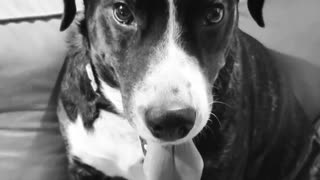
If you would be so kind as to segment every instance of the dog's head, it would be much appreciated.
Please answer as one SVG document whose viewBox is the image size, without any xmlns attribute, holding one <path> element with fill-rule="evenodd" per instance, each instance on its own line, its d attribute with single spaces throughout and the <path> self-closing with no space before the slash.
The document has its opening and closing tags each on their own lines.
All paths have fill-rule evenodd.
<svg viewBox="0 0 320 180">
<path fill-rule="evenodd" d="M 137 130 L 140 136 L 149 141 L 164 143 L 181 143 L 195 137 L 206 125 L 210 115 L 213 102 L 212 86 L 220 70 L 225 65 L 225 56 L 238 24 L 238 0 L 153 0 L 85 0 L 85 26 L 93 63 L 104 86 L 104 91 L 118 88 L 121 93 L 124 112 L 126 116 Z M 65 8 L 61 29 L 66 29 L 73 20 L 76 12 L 74 0 L 64 0 Z M 264 25 L 262 15 L 263 0 L 248 0 L 248 6 L 251 14 L 260 26 Z M 106 72 L 109 79 L 113 79 L 116 83 L 110 85 L 103 77 Z"/>
</svg>

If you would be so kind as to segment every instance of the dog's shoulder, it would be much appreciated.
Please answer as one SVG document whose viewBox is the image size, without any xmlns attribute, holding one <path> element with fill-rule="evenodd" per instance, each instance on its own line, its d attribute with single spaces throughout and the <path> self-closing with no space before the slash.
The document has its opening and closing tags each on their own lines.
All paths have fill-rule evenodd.
<svg viewBox="0 0 320 180">
<path fill-rule="evenodd" d="M 272 50 L 271 53 L 275 60 L 277 66 L 279 70 L 285 77 L 287 79 L 288 85 L 292 90 L 298 101 L 300 103 L 310 119 L 315 119 L 315 117 L 320 115 L 320 95 L 319 91 L 320 87 L 320 79 L 316 77 L 320 77 L 320 66 L 309 62 L 307 60 L 291 56 Z"/>
<path fill-rule="evenodd" d="M 295 75 L 288 72 L 290 66 L 292 66 L 293 61 L 289 62 L 285 62 L 285 56 L 276 53 L 272 50 L 266 47 L 257 40 L 244 32 L 239 32 L 239 40 L 241 44 L 241 52 L 242 70 L 245 75 L 244 79 L 249 87 L 250 92 L 249 96 L 252 97 L 253 111 L 253 121 L 255 124 L 255 130 L 260 129 L 255 134 L 256 139 L 251 143 L 256 146 L 252 148 L 254 153 L 256 153 L 255 148 L 259 149 L 263 146 L 268 147 L 265 153 L 264 162 L 262 168 L 262 174 L 268 173 L 268 163 L 275 162 L 280 162 L 276 164 L 271 165 L 279 171 L 272 174 L 283 174 L 290 171 L 290 176 L 294 176 L 294 172 L 298 172 L 299 168 L 292 166 L 293 162 L 301 161 L 308 153 L 309 139 L 313 134 L 314 130 L 311 121 L 309 121 L 301 103 L 297 97 L 296 91 L 292 85 L 292 80 L 296 80 Z M 265 144 L 261 144 L 264 140 Z M 254 164 L 253 167 L 258 165 Z"/>
</svg>

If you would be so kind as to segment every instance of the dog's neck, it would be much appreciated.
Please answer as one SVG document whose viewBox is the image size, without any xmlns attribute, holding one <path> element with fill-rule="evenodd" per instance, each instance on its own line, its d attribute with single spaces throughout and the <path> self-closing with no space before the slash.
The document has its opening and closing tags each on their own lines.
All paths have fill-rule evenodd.
<svg viewBox="0 0 320 180">
<path fill-rule="evenodd" d="M 265 169 L 273 170 L 280 174 L 284 172 L 293 172 L 290 174 L 283 174 L 283 176 L 295 177 L 301 168 L 291 164 L 299 163 L 304 164 L 311 152 L 310 145 L 314 130 L 308 124 L 294 119 L 308 119 L 305 117 L 301 117 L 301 109 L 290 108 L 286 109 L 277 107 L 289 107 L 297 102 L 292 102 L 294 98 L 290 93 L 285 80 L 278 72 L 272 59 L 270 54 L 262 45 L 246 34 L 239 30 L 235 35 L 228 54 L 226 56 L 226 65 L 220 72 L 219 76 L 215 83 L 213 90 L 216 100 L 223 102 L 218 102 L 214 105 L 212 111 L 216 115 L 209 117 L 214 121 L 217 115 L 221 124 L 215 122 L 209 122 L 209 127 L 213 132 L 213 137 L 208 137 L 199 144 L 200 151 L 204 157 L 208 157 L 217 156 L 217 161 L 208 163 L 212 165 L 207 169 L 228 169 L 233 178 L 223 172 L 220 177 L 219 173 L 211 171 L 217 177 L 224 179 L 237 179 L 246 173 L 249 178 L 254 178 Z M 214 145 L 208 145 L 207 142 L 214 142 Z M 277 165 L 268 165 L 268 163 L 277 163 Z M 258 56 L 252 52 L 260 53 L 260 56 Z M 245 171 L 243 167 L 249 167 Z"/>
</svg>

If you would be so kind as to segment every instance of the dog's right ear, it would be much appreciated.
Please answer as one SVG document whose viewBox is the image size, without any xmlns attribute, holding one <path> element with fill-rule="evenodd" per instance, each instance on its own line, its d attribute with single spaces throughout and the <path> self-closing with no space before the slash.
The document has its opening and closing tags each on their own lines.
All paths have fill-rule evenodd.
<svg viewBox="0 0 320 180">
<path fill-rule="evenodd" d="M 75 17 L 76 13 L 76 5 L 75 0 L 63 0 L 64 4 L 64 10 L 60 27 L 60 31 L 63 31 L 69 27 L 73 21 Z"/>
<path fill-rule="evenodd" d="M 264 0 L 248 0 L 247 4 L 248 6 L 249 11 L 251 15 L 256 22 L 260 27 L 264 27 L 265 26 L 263 16 L 263 12 Z"/>
</svg>

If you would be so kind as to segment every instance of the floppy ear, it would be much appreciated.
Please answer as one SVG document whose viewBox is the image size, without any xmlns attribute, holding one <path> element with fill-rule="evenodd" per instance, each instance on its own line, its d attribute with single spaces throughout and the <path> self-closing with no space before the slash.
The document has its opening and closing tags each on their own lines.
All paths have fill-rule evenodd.
<svg viewBox="0 0 320 180">
<path fill-rule="evenodd" d="M 62 18 L 62 21 L 60 27 L 60 31 L 63 31 L 68 28 L 74 19 L 76 14 L 76 5 L 75 0 L 63 0 L 64 4 L 64 10 Z"/>
<path fill-rule="evenodd" d="M 263 16 L 263 10 L 264 0 L 248 0 L 247 4 L 248 6 L 249 11 L 251 15 L 256 22 L 260 27 L 264 27 L 265 26 Z"/>
</svg>

